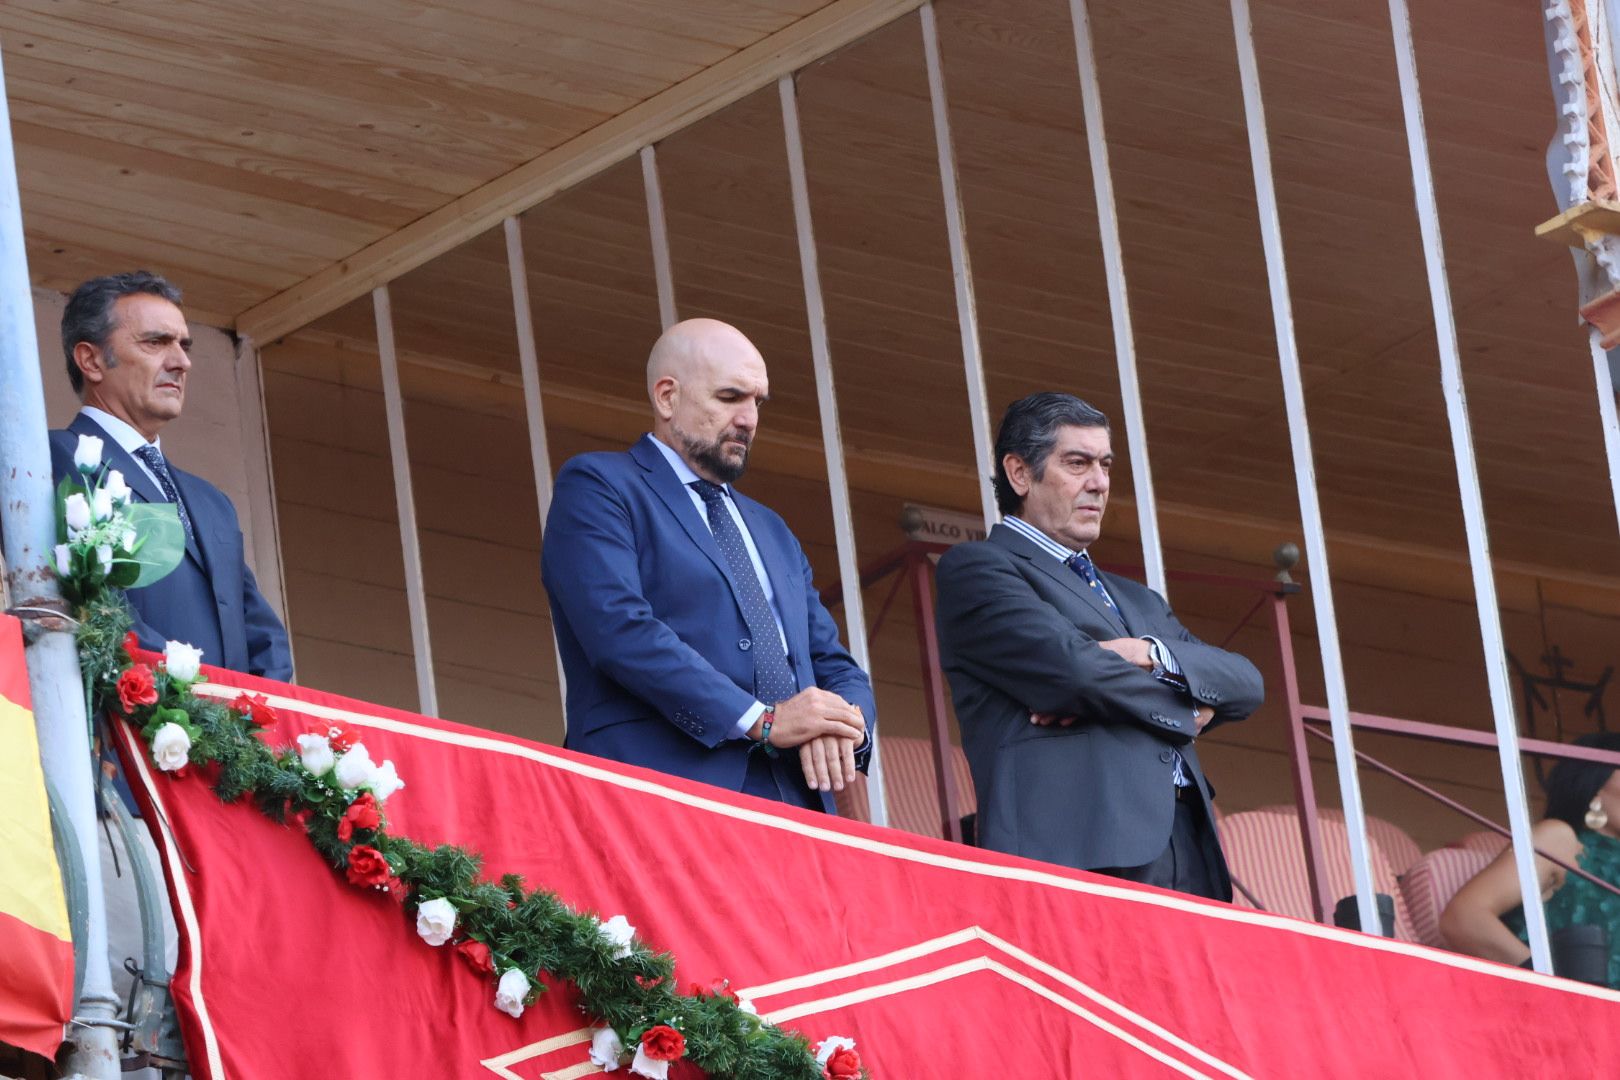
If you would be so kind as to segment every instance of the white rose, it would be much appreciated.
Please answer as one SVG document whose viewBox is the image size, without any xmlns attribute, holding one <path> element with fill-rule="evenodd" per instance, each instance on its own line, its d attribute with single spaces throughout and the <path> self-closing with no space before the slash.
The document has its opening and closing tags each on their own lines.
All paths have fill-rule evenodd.
<svg viewBox="0 0 1620 1080">
<path fill-rule="evenodd" d="M 394 764 L 390 759 L 375 767 L 374 773 L 365 785 L 370 789 L 378 802 L 385 802 L 390 796 L 406 786 L 404 781 L 398 778 Z"/>
<path fill-rule="evenodd" d="M 322 735 L 306 733 L 298 735 L 296 739 L 303 767 L 315 776 L 320 776 L 334 767 L 335 759 L 328 737 Z"/>
<path fill-rule="evenodd" d="M 103 489 L 114 503 L 121 505 L 128 502 L 131 495 L 131 491 L 121 471 L 115 469 L 109 471 L 103 483 Z"/>
<path fill-rule="evenodd" d="M 837 1050 L 846 1048 L 853 1051 L 857 1045 L 854 1040 L 846 1037 L 836 1036 L 830 1036 L 819 1045 L 816 1052 L 816 1062 L 824 1067 L 830 1058 Z"/>
<path fill-rule="evenodd" d="M 119 544 L 122 549 L 127 552 L 133 553 L 138 538 L 135 530 L 132 528 L 126 530 L 120 535 Z"/>
<path fill-rule="evenodd" d="M 644 1046 L 638 1045 L 630 1066 L 630 1074 L 649 1078 L 653 1080 L 667 1080 L 669 1065 L 668 1061 L 654 1059 L 647 1055 Z"/>
<path fill-rule="evenodd" d="M 522 971 L 512 968 L 503 973 L 498 984 L 495 1002 L 497 1008 L 515 1018 L 521 1017 L 525 1007 L 525 1000 L 530 988 L 530 980 Z"/>
<path fill-rule="evenodd" d="M 88 528 L 92 522 L 91 507 L 82 493 L 75 493 L 65 498 L 64 507 L 66 523 L 70 532 L 70 536 Z"/>
<path fill-rule="evenodd" d="M 737 1002 L 737 1006 L 740 1011 L 750 1016 L 758 1017 L 759 1013 L 757 1008 L 751 1000 L 739 996 Z"/>
<path fill-rule="evenodd" d="M 189 761 L 188 751 L 191 745 L 190 737 L 184 728 L 172 721 L 159 727 L 152 739 L 151 748 L 155 763 L 162 771 L 174 771 L 186 766 Z"/>
<path fill-rule="evenodd" d="M 96 547 L 96 554 L 103 573 L 110 573 L 112 566 L 114 552 L 112 546 L 104 544 Z"/>
<path fill-rule="evenodd" d="M 372 780 L 377 768 L 363 743 L 355 742 L 350 749 L 337 759 L 335 776 L 340 786 L 349 791 L 366 785 Z"/>
<path fill-rule="evenodd" d="M 104 487 L 95 490 L 92 494 L 91 505 L 94 519 L 99 522 L 110 519 L 114 509 L 111 493 Z"/>
<path fill-rule="evenodd" d="M 101 461 L 103 450 L 103 440 L 98 437 L 80 434 L 74 453 L 74 466 L 81 471 L 93 471 Z"/>
<path fill-rule="evenodd" d="M 196 681 L 200 674 L 200 665 L 202 650 L 186 643 L 175 641 L 168 641 L 165 645 L 165 667 L 172 679 L 188 683 Z"/>
<path fill-rule="evenodd" d="M 437 898 L 425 901 L 418 906 L 416 929 L 420 937 L 428 944 L 436 947 L 445 944 L 453 935 L 457 919 L 457 910 L 451 901 L 445 898 Z"/>
<path fill-rule="evenodd" d="M 54 548 L 55 565 L 58 573 L 66 578 L 71 572 L 71 553 L 68 544 L 58 544 Z"/>
<path fill-rule="evenodd" d="M 624 1049 L 622 1042 L 616 1031 L 610 1027 L 604 1027 L 593 1033 L 589 1058 L 592 1063 L 606 1072 L 617 1071 L 620 1067 Z"/>
<path fill-rule="evenodd" d="M 602 937 L 615 947 L 614 958 L 621 959 L 630 955 L 632 951 L 632 942 L 636 928 L 627 922 L 626 916 L 616 915 L 598 926 Z"/>
</svg>

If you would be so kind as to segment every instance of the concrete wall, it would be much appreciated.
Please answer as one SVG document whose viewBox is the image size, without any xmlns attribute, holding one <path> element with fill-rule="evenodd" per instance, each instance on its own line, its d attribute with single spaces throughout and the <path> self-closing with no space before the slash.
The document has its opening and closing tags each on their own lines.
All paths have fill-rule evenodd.
<svg viewBox="0 0 1620 1080">
<path fill-rule="evenodd" d="M 239 350 L 237 340 L 225 331 L 193 323 L 192 367 L 183 416 L 166 427 L 161 436 L 165 455 L 180 467 L 214 483 L 233 500 L 242 526 L 248 559 L 270 604 L 285 617 L 275 504 L 260 387 L 258 350 L 245 341 Z M 60 324 L 67 297 L 57 292 L 35 288 L 33 295 L 49 425 L 54 429 L 68 425 L 80 406 L 66 374 L 66 363 L 60 343 Z"/>
</svg>

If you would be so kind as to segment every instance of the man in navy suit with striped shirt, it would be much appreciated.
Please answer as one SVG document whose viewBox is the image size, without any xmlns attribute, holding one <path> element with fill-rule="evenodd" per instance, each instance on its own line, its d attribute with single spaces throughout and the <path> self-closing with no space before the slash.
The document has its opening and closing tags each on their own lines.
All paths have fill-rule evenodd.
<svg viewBox="0 0 1620 1080">
<path fill-rule="evenodd" d="M 870 681 L 839 641 L 836 625 L 820 601 L 804 551 L 780 516 L 737 490 L 769 391 L 765 364 L 757 349 L 737 329 L 713 319 L 694 319 L 672 326 L 655 344 L 648 362 L 647 383 L 654 414 L 652 430 L 626 452 L 581 454 L 568 462 L 558 476 L 544 536 L 542 567 L 567 685 L 567 747 L 809 809 L 832 811 L 832 792 L 853 781 L 869 756 L 875 710 Z"/>
</svg>

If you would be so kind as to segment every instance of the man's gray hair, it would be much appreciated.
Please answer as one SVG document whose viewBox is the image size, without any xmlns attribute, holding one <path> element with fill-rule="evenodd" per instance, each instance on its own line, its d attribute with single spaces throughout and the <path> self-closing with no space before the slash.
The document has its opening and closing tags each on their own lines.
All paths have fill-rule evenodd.
<svg viewBox="0 0 1620 1080">
<path fill-rule="evenodd" d="M 79 285 L 70 296 L 62 317 L 61 334 L 69 378 L 75 393 L 83 393 L 83 375 L 74 360 L 74 349 L 79 342 L 87 342 L 103 350 L 115 326 L 114 308 L 118 300 L 128 295 L 145 294 L 157 296 L 179 306 L 182 299 L 181 290 L 159 275 L 143 270 L 94 278 Z M 112 366 L 117 360 L 109 355 L 108 366 Z"/>
</svg>

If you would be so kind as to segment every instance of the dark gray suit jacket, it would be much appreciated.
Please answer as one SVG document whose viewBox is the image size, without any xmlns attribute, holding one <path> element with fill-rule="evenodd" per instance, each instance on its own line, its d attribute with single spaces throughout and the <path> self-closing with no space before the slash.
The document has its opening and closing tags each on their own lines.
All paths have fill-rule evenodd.
<svg viewBox="0 0 1620 1080">
<path fill-rule="evenodd" d="M 1262 678 L 1247 658 L 1200 642 L 1175 617 L 1165 600 L 1146 586 L 1111 574 L 1101 575 L 1131 635 L 1164 640 L 1188 679 L 1188 692 L 1169 686 L 1096 643 L 1122 635 L 1097 594 L 1075 572 L 1006 525 L 996 525 L 985 541 L 959 545 L 945 554 L 937 567 L 938 617 L 942 657 L 977 791 L 980 844 L 988 848 L 1083 869 L 1140 866 L 1158 857 L 1168 842 L 1174 814 L 1173 749 L 1180 752 L 1213 820 L 1209 790 L 1193 744 L 1195 703 L 1214 708 L 1212 725 L 1245 718 L 1261 704 Z M 1076 716 L 1071 727 L 1031 725 L 1030 712 Z M 1215 868 L 1224 885 L 1225 867 Z"/>
</svg>

